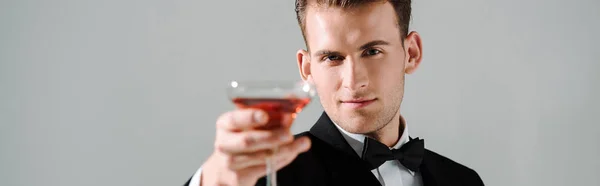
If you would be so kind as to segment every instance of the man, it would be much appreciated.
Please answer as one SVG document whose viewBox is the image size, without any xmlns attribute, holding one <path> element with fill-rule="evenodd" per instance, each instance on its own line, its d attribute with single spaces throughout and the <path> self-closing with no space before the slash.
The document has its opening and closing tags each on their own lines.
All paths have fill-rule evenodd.
<svg viewBox="0 0 600 186">
<path fill-rule="evenodd" d="M 403 97 L 404 75 L 414 73 L 422 60 L 422 43 L 418 32 L 408 32 L 411 9 L 411 0 L 296 0 L 297 17 L 308 49 L 297 51 L 297 60 L 301 78 L 315 86 L 324 110 L 323 114 L 309 131 L 293 136 L 290 132 L 291 119 L 283 119 L 279 129 L 259 130 L 260 126 L 265 124 L 268 116 L 263 111 L 246 109 L 225 113 L 218 119 L 214 152 L 186 185 L 265 185 L 265 158 L 270 156 L 274 159 L 278 183 L 285 186 L 296 185 L 389 185 L 415 186 L 450 185 L 483 185 L 483 182 L 475 171 L 424 148 L 424 140 L 409 136 L 407 124 L 400 114 L 400 107 Z M 279 148 L 275 153 L 269 149 Z"/>
</svg>

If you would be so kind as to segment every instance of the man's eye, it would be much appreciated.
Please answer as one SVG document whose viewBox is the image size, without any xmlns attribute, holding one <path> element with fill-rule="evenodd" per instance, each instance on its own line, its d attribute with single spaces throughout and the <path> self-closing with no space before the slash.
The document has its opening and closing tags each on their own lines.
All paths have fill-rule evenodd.
<svg viewBox="0 0 600 186">
<path fill-rule="evenodd" d="M 322 59 L 325 61 L 338 61 L 344 59 L 340 56 L 334 55 L 329 55 L 331 56 L 326 56 Z"/>
<path fill-rule="evenodd" d="M 382 52 L 376 49 L 370 49 L 366 51 L 365 54 L 367 56 L 373 56 L 378 54 Z"/>
</svg>

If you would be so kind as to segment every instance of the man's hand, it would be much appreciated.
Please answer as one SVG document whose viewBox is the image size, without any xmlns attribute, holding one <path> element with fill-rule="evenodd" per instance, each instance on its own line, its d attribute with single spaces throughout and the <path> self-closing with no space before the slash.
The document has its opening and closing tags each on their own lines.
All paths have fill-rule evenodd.
<svg viewBox="0 0 600 186">
<path fill-rule="evenodd" d="M 286 115 L 281 122 L 281 126 L 267 130 L 263 128 L 268 123 L 268 115 L 263 111 L 255 109 L 242 109 L 228 112 L 220 116 L 216 124 L 216 136 L 213 153 L 203 166 L 202 170 L 201 183 L 202 186 L 222 185 L 255 185 L 259 178 L 265 176 L 266 172 L 266 158 L 271 157 L 274 164 L 274 168 L 278 170 L 289 164 L 296 158 L 298 154 L 307 151 L 310 147 L 310 139 L 306 137 L 295 139 L 291 133 L 290 128 L 293 120 L 291 115 Z"/>
</svg>

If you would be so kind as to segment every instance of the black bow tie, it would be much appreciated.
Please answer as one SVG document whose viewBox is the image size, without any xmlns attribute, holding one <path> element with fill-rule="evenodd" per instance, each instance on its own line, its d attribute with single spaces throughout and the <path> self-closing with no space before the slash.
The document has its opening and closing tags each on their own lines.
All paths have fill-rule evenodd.
<svg viewBox="0 0 600 186">
<path fill-rule="evenodd" d="M 371 170 L 377 168 L 382 164 L 387 161 L 392 160 L 397 160 L 404 166 L 410 170 L 418 173 L 424 153 L 424 140 L 418 138 L 412 139 L 401 147 L 400 149 L 394 149 L 390 150 L 386 145 L 372 138 L 366 137 L 365 140 L 362 153 L 362 159 L 368 162 L 371 167 Z"/>
</svg>

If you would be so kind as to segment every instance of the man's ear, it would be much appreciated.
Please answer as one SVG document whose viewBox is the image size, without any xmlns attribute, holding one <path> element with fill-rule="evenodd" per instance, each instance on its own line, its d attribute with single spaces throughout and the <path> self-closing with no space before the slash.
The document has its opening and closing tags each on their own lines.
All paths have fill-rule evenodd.
<svg viewBox="0 0 600 186">
<path fill-rule="evenodd" d="M 422 58 L 422 43 L 420 35 L 416 32 L 412 31 L 407 36 L 404 42 L 405 49 L 405 53 L 407 58 L 405 65 L 405 72 L 406 74 L 410 74 L 414 73 L 419 66 L 421 62 Z"/>
<path fill-rule="evenodd" d="M 302 80 L 303 80 L 311 84 L 313 84 L 313 81 L 310 69 L 310 58 L 309 54 L 306 50 L 302 49 L 301 49 L 297 51 L 297 61 L 298 67 Z"/>
</svg>

